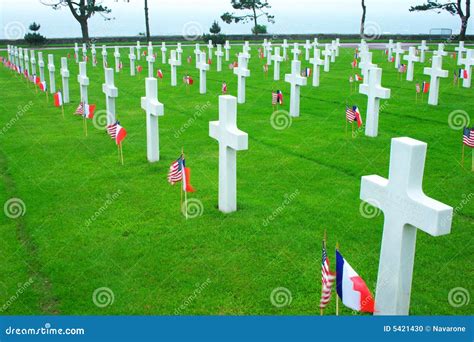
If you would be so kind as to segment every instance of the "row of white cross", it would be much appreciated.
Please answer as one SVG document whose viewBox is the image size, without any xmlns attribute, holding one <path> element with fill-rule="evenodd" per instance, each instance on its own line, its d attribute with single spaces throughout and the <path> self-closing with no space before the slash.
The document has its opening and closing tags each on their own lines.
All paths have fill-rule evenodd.
<svg viewBox="0 0 474 342">
<path fill-rule="evenodd" d="M 396 138 L 392 140 L 389 177 L 385 179 L 375 175 L 362 177 L 360 198 L 384 211 L 385 217 L 376 293 L 376 315 L 405 315 L 409 313 L 409 308 L 417 228 L 436 236 L 450 233 L 453 210 L 452 208 L 428 197 L 423 193 L 422 184 L 427 144 L 410 138 Z M 219 209 L 227 214 L 236 210 L 236 152 L 248 149 L 248 135 L 237 128 L 236 122 L 237 110 L 237 102 L 245 103 L 245 95 L 240 94 L 239 99 L 228 95 L 219 96 L 219 121 L 209 122 L 209 135 L 219 142 Z M 141 106 L 146 112 L 147 140 L 147 157 L 150 162 L 159 161 L 158 116 L 164 115 L 164 105 L 158 101 L 158 90 L 156 77 L 146 77 L 146 94 L 141 99 Z M 389 98 L 390 90 L 381 87 L 381 69 L 372 65 L 370 52 L 363 45 L 360 52 L 366 55 L 363 66 L 367 70 L 368 81 L 360 86 L 360 91 L 369 97 L 369 107 L 373 114 L 378 113 L 378 102 L 380 98 Z M 114 84 L 114 71 L 110 68 L 105 68 L 105 82 L 102 87 L 106 99 L 107 123 L 115 123 L 115 99 L 118 95 L 118 91 Z M 299 103 L 299 86 L 306 84 L 306 79 L 300 75 L 300 60 L 292 60 L 292 74 L 285 75 L 285 80 L 292 85 L 292 104 Z M 239 66 L 233 70 L 240 80 L 239 89 L 250 74 L 247 63 L 250 47 L 244 44 L 244 52 L 239 55 Z M 89 82 L 86 72 L 86 62 L 80 62 L 78 79 L 81 89 L 81 101 L 87 102 L 87 89 Z M 437 55 L 433 57 L 433 66 L 427 71 L 435 78 L 442 74 L 440 62 L 441 56 Z M 200 51 L 200 58 L 196 65 L 204 74 L 208 68 L 204 53 Z M 311 63 L 321 65 L 318 48 L 314 48 L 314 56 Z M 54 65 L 52 55 L 48 55 L 48 60 L 52 67 L 48 69 L 54 74 Z M 62 70 L 67 70 L 67 60 L 64 56 L 61 60 Z M 172 52 L 170 65 L 177 64 L 176 54 Z M 44 66 L 42 55 L 38 54 L 40 71 Z M 69 72 L 62 72 L 63 77 L 69 78 Z M 298 110 L 298 106 L 293 108 L 293 116 Z M 275 63 L 278 59 L 273 55 L 272 59 Z M 377 115 L 370 120 L 379 120 Z M 296 45 L 293 54 L 297 53 Z M 267 57 L 270 52 L 267 48 Z M 374 130 L 373 124 L 370 130 Z"/>
</svg>

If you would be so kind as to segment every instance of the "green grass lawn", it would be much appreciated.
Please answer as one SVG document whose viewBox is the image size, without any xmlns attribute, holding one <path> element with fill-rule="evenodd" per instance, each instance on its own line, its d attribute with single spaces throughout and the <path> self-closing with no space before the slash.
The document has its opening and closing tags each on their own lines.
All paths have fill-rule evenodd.
<svg viewBox="0 0 474 342">
<path fill-rule="evenodd" d="M 391 137 L 408 136 L 428 143 L 424 188 L 427 195 L 457 208 L 450 235 L 435 238 L 418 231 L 411 303 L 411 315 L 464 315 L 474 313 L 472 304 L 454 308 L 448 302 L 448 294 L 452 288 L 461 287 L 471 292 L 474 277 L 472 233 L 474 225 L 473 174 L 470 170 L 471 150 L 467 150 L 465 168 L 461 167 L 461 131 L 450 128 L 447 117 L 453 110 L 466 110 L 474 121 L 474 90 L 452 86 L 452 72 L 456 67 L 453 58 L 444 58 L 444 67 L 450 71 L 450 78 L 442 80 L 439 106 L 427 106 L 426 101 L 415 103 L 415 84 L 400 79 L 397 71 L 380 51 L 374 51 L 374 61 L 383 68 L 383 85 L 392 89 L 392 98 L 382 103 L 378 138 L 368 138 L 362 133 L 353 138 L 345 134 L 345 105 L 358 104 L 364 117 L 368 98 L 357 93 L 350 94 L 349 81 L 354 49 L 344 49 L 329 73 L 321 73 L 321 87 L 305 86 L 301 92 L 301 115 L 285 130 L 275 130 L 271 124 L 271 90 L 282 89 L 284 96 L 283 110 L 289 108 L 289 85 L 283 81 L 273 82 L 273 66 L 265 79 L 255 46 L 250 63 L 251 77 L 247 79 L 247 103 L 238 106 L 238 127 L 249 134 L 249 149 L 238 153 L 238 211 L 227 216 L 217 210 L 218 167 L 218 145 L 208 134 L 209 121 L 218 119 L 218 102 L 222 81 L 226 80 L 230 95 L 237 95 L 237 80 L 225 62 L 221 73 L 216 72 L 215 59 L 207 78 L 208 94 L 200 95 L 192 48 L 185 48 L 182 65 L 178 70 L 178 87 L 170 87 L 170 66 L 162 65 L 159 51 L 155 67 L 163 69 L 164 79 L 159 81 L 159 100 L 165 105 L 165 116 L 159 118 L 161 161 L 150 165 L 146 159 L 145 115 L 140 105 L 147 68 L 142 58 L 143 73 L 135 77 L 129 75 L 128 49 L 121 49 L 124 70 L 114 76 L 120 94 L 116 102 L 117 117 L 128 132 L 123 148 L 125 166 L 119 164 L 116 145 L 106 134 L 88 122 L 88 137 L 84 135 L 82 118 L 72 114 L 79 103 L 78 68 L 73 59 L 69 59 L 71 103 L 65 106 L 65 116 L 44 96 L 7 68 L 0 66 L 0 128 L 1 205 L 14 196 L 25 202 L 26 214 L 18 219 L 0 217 L 0 306 L 3 314 L 123 314 L 302 315 L 319 314 L 321 238 L 327 229 L 329 257 L 335 267 L 334 246 L 338 241 L 342 253 L 364 279 L 371 290 L 375 291 L 384 214 L 371 219 L 361 216 L 359 195 L 361 176 L 371 174 L 388 175 Z M 203 207 L 202 215 L 186 221 L 180 210 L 180 189 L 167 183 L 168 166 L 179 156 L 182 146 L 192 173 L 192 183 L 198 191 L 188 196 L 199 200 Z M 105 97 L 101 89 L 104 78 L 100 54 L 98 67 L 87 66 L 90 79 L 89 102 L 97 104 L 98 110 L 105 109 Z M 93 304 L 93 292 L 100 287 L 108 287 L 114 294 L 114 303 L 103 308 Z M 269 295 L 280 286 L 291 291 L 292 302 L 282 307 L 273 306 Z M 60 58 L 73 50 L 55 50 L 56 84 L 60 85 Z M 196 82 L 188 92 L 180 79 L 187 72 Z M 422 74 L 422 65 L 416 64 L 416 82 L 429 79 Z M 325 313 L 335 314 L 335 297 Z M 282 75 L 289 72 L 290 62 L 282 63 Z M 193 54 L 193 62 L 187 65 L 186 56 Z M 233 46 L 232 55 L 241 50 L 241 46 Z M 353 314 L 351 310 L 343 308 L 342 315 Z M 108 64 L 114 65 L 111 51 Z"/>
</svg>

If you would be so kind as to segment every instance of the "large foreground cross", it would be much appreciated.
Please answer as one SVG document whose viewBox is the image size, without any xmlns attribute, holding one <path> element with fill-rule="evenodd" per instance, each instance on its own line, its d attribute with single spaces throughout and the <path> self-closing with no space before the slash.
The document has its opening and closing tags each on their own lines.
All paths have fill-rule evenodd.
<svg viewBox="0 0 474 342">
<path fill-rule="evenodd" d="M 438 236 L 450 233 L 453 210 L 454 209 L 425 195 L 422 186 L 427 144 L 407 137 L 392 139 L 390 159 L 390 167 L 388 180 L 376 175 L 362 176 L 360 198 L 365 201 L 381 209 L 385 216 L 376 291 L 375 308 L 377 315 L 407 315 L 409 311 L 417 228 L 433 236 Z"/>
<path fill-rule="evenodd" d="M 219 121 L 214 121 L 209 123 L 209 136 L 219 141 L 219 200 L 218 202 L 219 210 L 225 213 L 229 213 L 237 210 L 237 182 L 236 178 L 237 174 L 236 155 L 236 151 L 248 150 L 248 134 L 238 129 L 236 124 L 237 116 L 237 102 L 235 97 L 228 95 L 221 95 L 219 98 Z"/>
</svg>

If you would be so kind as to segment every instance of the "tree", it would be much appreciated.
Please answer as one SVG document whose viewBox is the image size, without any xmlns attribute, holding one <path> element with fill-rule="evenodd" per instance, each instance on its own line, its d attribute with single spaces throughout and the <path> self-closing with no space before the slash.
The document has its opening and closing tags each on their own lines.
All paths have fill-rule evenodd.
<svg viewBox="0 0 474 342">
<path fill-rule="evenodd" d="M 103 15 L 111 12 L 111 10 L 105 6 L 102 5 L 102 0 L 75 0 L 77 1 L 69 0 L 42 0 L 42 3 L 51 7 L 56 10 L 64 7 L 68 7 L 74 17 L 79 23 L 81 27 L 82 37 L 84 42 L 88 42 L 89 40 L 88 20 L 95 14 L 98 13 Z"/>
<path fill-rule="evenodd" d="M 148 6 L 148 0 L 144 0 L 144 8 L 145 16 L 146 34 L 147 42 L 151 41 L 150 40 L 150 32 L 149 23 Z"/>
<path fill-rule="evenodd" d="M 25 33 L 24 39 L 28 44 L 33 45 L 41 45 L 45 43 L 46 39 L 47 38 L 38 33 L 39 29 L 40 29 L 41 25 L 34 22 L 33 23 L 29 25 L 29 31 L 33 31 L 26 34 Z"/>
<path fill-rule="evenodd" d="M 214 21 L 209 30 L 211 34 L 204 34 L 202 38 L 207 43 L 210 39 L 214 45 L 220 44 L 224 44 L 226 39 L 226 36 L 220 33 L 221 32 L 221 28 L 217 21 Z"/>
<path fill-rule="evenodd" d="M 470 16 L 470 4 L 471 0 L 464 0 L 464 5 L 465 9 L 463 9 L 463 0 L 438 1 L 440 0 L 427 0 L 427 2 L 421 5 L 411 6 L 409 10 L 410 12 L 419 11 L 428 11 L 433 10 L 440 14 L 443 10 L 453 15 L 458 15 L 461 20 L 461 27 L 459 36 L 459 40 L 464 40 Z"/>
<path fill-rule="evenodd" d="M 262 25 L 258 24 L 257 26 L 252 28 L 252 33 L 255 34 L 265 34 L 267 33 L 267 29 L 266 25 Z"/>
<path fill-rule="evenodd" d="M 221 19 L 228 24 L 231 24 L 232 22 L 239 23 L 239 22 L 246 23 L 253 21 L 254 27 L 252 31 L 256 36 L 259 32 L 258 25 L 258 19 L 262 17 L 266 18 L 269 23 L 274 23 L 275 21 L 273 15 L 266 11 L 267 9 L 271 8 L 267 0 L 231 0 L 231 4 L 234 9 L 240 11 L 250 11 L 250 13 L 239 15 L 232 13 L 227 12 L 222 15 Z"/>
<path fill-rule="evenodd" d="M 362 39 L 364 36 L 365 25 L 366 13 L 366 9 L 365 0 L 361 0 L 362 11 L 362 15 L 360 29 L 360 35 Z"/>
</svg>

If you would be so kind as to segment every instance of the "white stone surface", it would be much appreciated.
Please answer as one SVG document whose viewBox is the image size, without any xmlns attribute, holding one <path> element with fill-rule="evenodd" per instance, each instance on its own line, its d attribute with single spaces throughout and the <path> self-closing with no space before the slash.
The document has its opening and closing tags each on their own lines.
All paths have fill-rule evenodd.
<svg viewBox="0 0 474 342">
<path fill-rule="evenodd" d="M 132 47 L 130 47 L 129 55 L 130 67 L 130 74 L 131 76 L 135 76 L 135 63 L 136 57 L 135 53 L 135 49 L 132 45 Z"/>
<path fill-rule="evenodd" d="M 202 52 L 201 51 L 199 59 L 198 68 L 200 72 L 199 75 L 201 76 L 199 77 L 200 83 L 200 94 L 206 94 L 207 90 L 206 79 L 206 73 L 209 69 L 209 65 L 207 63 L 206 57 L 206 53 Z"/>
<path fill-rule="evenodd" d="M 54 55 L 50 54 L 48 54 L 48 61 L 49 81 L 49 89 L 51 94 L 53 94 L 56 92 L 55 83 L 55 70 L 54 59 Z"/>
<path fill-rule="evenodd" d="M 118 96 L 118 90 L 114 83 L 114 73 L 112 68 L 104 68 L 105 76 L 105 82 L 102 86 L 103 93 L 106 95 L 106 102 L 107 124 L 109 125 L 115 123 L 116 121 L 115 100 Z"/>
<path fill-rule="evenodd" d="M 146 93 L 145 97 L 141 97 L 141 108 L 146 111 L 146 120 L 147 142 L 147 158 L 150 163 L 156 162 L 160 159 L 159 136 L 159 126 L 158 117 L 164 115 L 164 105 L 158 101 L 158 89 L 157 78 L 149 77 L 145 79 Z M 173 51 L 176 60 L 176 53 L 173 49 L 172 54 L 173 59 Z"/>
<path fill-rule="evenodd" d="M 318 48 L 314 48 L 314 51 L 313 58 L 310 58 L 309 62 L 313 65 L 313 69 L 312 86 L 314 87 L 318 87 L 320 83 L 320 67 L 324 65 L 324 61 L 320 58 L 320 51 Z"/>
<path fill-rule="evenodd" d="M 177 59 L 177 52 L 176 50 L 172 50 L 171 53 L 171 57 L 168 62 L 169 66 L 170 64 L 171 72 L 171 86 L 177 86 L 177 66 L 181 66 L 181 62 Z"/>
<path fill-rule="evenodd" d="M 61 67 L 60 72 L 62 79 L 62 91 L 63 101 L 65 104 L 70 102 L 69 89 L 69 80 L 70 74 L 68 68 L 67 57 L 61 57 Z"/>
<path fill-rule="evenodd" d="M 234 68 L 233 71 L 236 76 L 237 74 L 238 80 L 238 95 L 237 99 L 238 103 L 242 104 L 245 103 L 246 99 L 246 78 L 250 76 L 250 71 L 247 66 L 247 60 L 244 56 L 243 54 L 239 54 L 238 59 L 238 67 Z"/>
<path fill-rule="evenodd" d="M 285 82 L 290 83 L 290 116 L 295 117 L 300 117 L 300 87 L 306 85 L 307 81 L 306 77 L 301 76 L 301 62 L 298 60 L 293 60 L 291 64 L 291 74 L 285 74 Z"/>
<path fill-rule="evenodd" d="M 392 139 L 390 158 L 390 167 L 388 180 L 377 175 L 362 176 L 360 198 L 382 210 L 384 214 L 384 222 L 375 301 L 375 315 L 408 315 L 409 312 L 417 230 L 420 229 L 432 236 L 450 234 L 453 208 L 435 200 L 425 195 L 422 187 L 427 144 L 410 138 L 404 137 Z M 423 291 L 430 292 L 429 288 L 433 288 L 438 285 L 426 283 Z M 450 270 L 446 270 L 446 276 L 449 277 Z"/>
<path fill-rule="evenodd" d="M 274 80 L 276 81 L 280 80 L 280 64 L 283 60 L 283 58 L 284 57 L 280 56 L 280 47 L 275 47 L 274 50 L 274 55 L 273 53 L 272 59 L 274 63 Z"/>
<path fill-rule="evenodd" d="M 439 95 L 440 78 L 448 78 L 448 71 L 442 69 L 442 57 L 438 55 L 432 57 L 432 66 L 428 68 L 429 67 L 424 67 L 424 74 L 431 76 L 429 93 L 428 104 L 433 105 L 438 105 Z"/>
<path fill-rule="evenodd" d="M 87 76 L 87 66 L 86 62 L 80 62 L 79 65 L 79 73 L 77 76 L 77 80 L 79 84 L 80 90 L 80 102 L 82 102 L 84 106 L 85 111 L 85 107 L 88 103 L 88 88 L 90 81 L 88 77 Z"/>
<path fill-rule="evenodd" d="M 404 56 L 403 59 L 408 62 L 407 63 L 407 73 L 406 80 L 409 81 L 413 81 L 414 71 L 414 63 L 420 61 L 420 56 L 419 58 L 416 54 L 416 48 L 414 47 L 409 47 L 409 54 Z"/>
<path fill-rule="evenodd" d="M 421 45 L 417 47 L 420 52 L 420 63 L 424 63 L 425 61 L 426 52 L 429 51 L 429 47 L 426 44 L 426 40 L 422 40 Z"/>
</svg>

